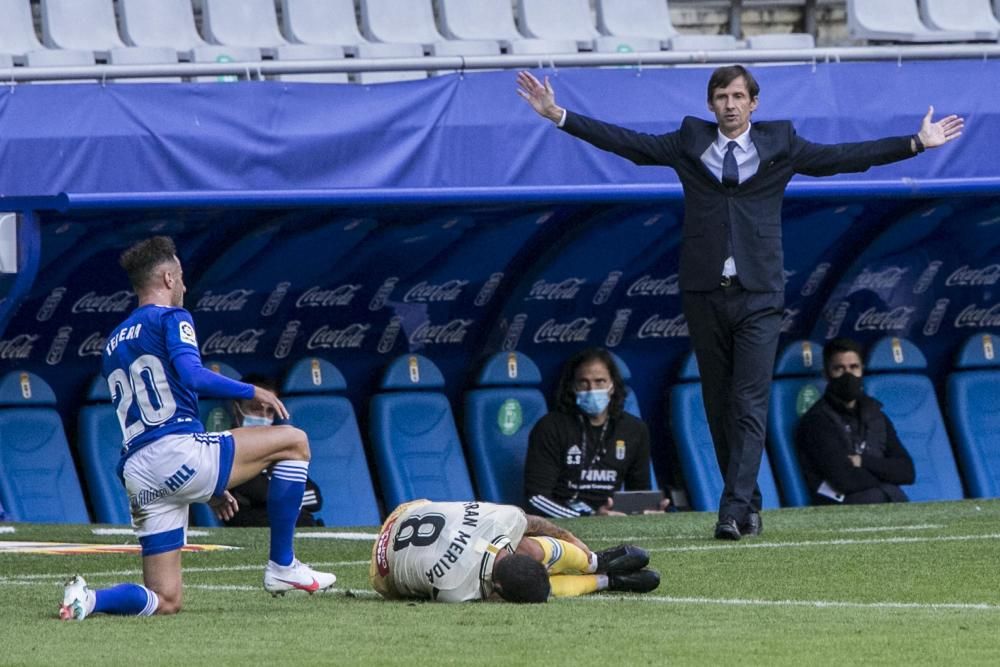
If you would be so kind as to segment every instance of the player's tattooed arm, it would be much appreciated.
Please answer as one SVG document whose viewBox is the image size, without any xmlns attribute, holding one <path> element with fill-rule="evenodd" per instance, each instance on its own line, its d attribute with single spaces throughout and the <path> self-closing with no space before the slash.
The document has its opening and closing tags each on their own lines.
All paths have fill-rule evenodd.
<svg viewBox="0 0 1000 667">
<path fill-rule="evenodd" d="M 576 545 L 589 554 L 590 550 L 585 544 L 569 531 L 558 526 L 545 518 L 538 516 L 526 514 L 527 524 L 524 536 L 547 536 L 566 541 Z"/>
</svg>

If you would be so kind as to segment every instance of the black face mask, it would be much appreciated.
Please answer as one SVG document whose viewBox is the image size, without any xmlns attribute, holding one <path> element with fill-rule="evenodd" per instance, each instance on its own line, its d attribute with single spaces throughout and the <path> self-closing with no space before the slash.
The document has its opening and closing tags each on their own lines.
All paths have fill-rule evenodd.
<svg viewBox="0 0 1000 667">
<path fill-rule="evenodd" d="M 831 380 L 828 385 L 827 390 L 830 394 L 844 403 L 849 403 L 856 400 L 863 394 L 862 379 L 848 372 L 845 372 L 838 377 Z"/>
</svg>

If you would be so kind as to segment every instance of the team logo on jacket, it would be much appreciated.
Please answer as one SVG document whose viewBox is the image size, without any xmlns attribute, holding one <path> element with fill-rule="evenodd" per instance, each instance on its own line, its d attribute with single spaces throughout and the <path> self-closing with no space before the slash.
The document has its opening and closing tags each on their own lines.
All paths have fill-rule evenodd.
<svg viewBox="0 0 1000 667">
<path fill-rule="evenodd" d="M 566 465 L 580 465 L 582 458 L 582 451 L 578 445 L 573 445 L 567 450 L 566 461 Z"/>
<path fill-rule="evenodd" d="M 625 460 L 626 456 L 626 444 L 624 440 L 616 440 L 615 447 L 615 455 L 617 460 Z"/>
</svg>

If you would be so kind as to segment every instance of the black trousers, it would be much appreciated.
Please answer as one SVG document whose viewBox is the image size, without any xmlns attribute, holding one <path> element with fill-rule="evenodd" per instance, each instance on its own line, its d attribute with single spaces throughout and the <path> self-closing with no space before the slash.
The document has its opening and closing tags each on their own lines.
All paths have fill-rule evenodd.
<svg viewBox="0 0 1000 667">
<path fill-rule="evenodd" d="M 767 416 L 776 350 L 783 317 L 784 292 L 748 292 L 737 284 L 707 292 L 683 292 L 683 311 L 687 320 L 692 344 L 698 362 L 706 414 L 724 484 L 719 506 L 719 518 L 730 516 L 742 526 L 749 513 L 760 511 L 761 497 L 757 479 L 764 446 Z"/>
</svg>

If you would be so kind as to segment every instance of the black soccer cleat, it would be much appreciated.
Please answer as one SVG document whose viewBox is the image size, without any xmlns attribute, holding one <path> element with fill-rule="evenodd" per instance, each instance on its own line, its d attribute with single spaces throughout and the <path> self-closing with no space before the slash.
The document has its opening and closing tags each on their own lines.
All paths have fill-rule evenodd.
<svg viewBox="0 0 1000 667">
<path fill-rule="evenodd" d="M 619 545 L 619 546 L 596 553 L 597 559 L 597 566 L 596 573 L 603 574 L 621 574 L 634 572 L 643 568 L 649 563 L 649 554 L 643 549 L 634 545 Z"/>
<path fill-rule="evenodd" d="M 649 569 L 642 569 L 637 571 L 625 574 L 608 574 L 608 590 L 615 591 L 638 593 L 647 593 L 653 591 L 659 586 L 660 580 L 660 576 L 657 571 Z"/>
</svg>

